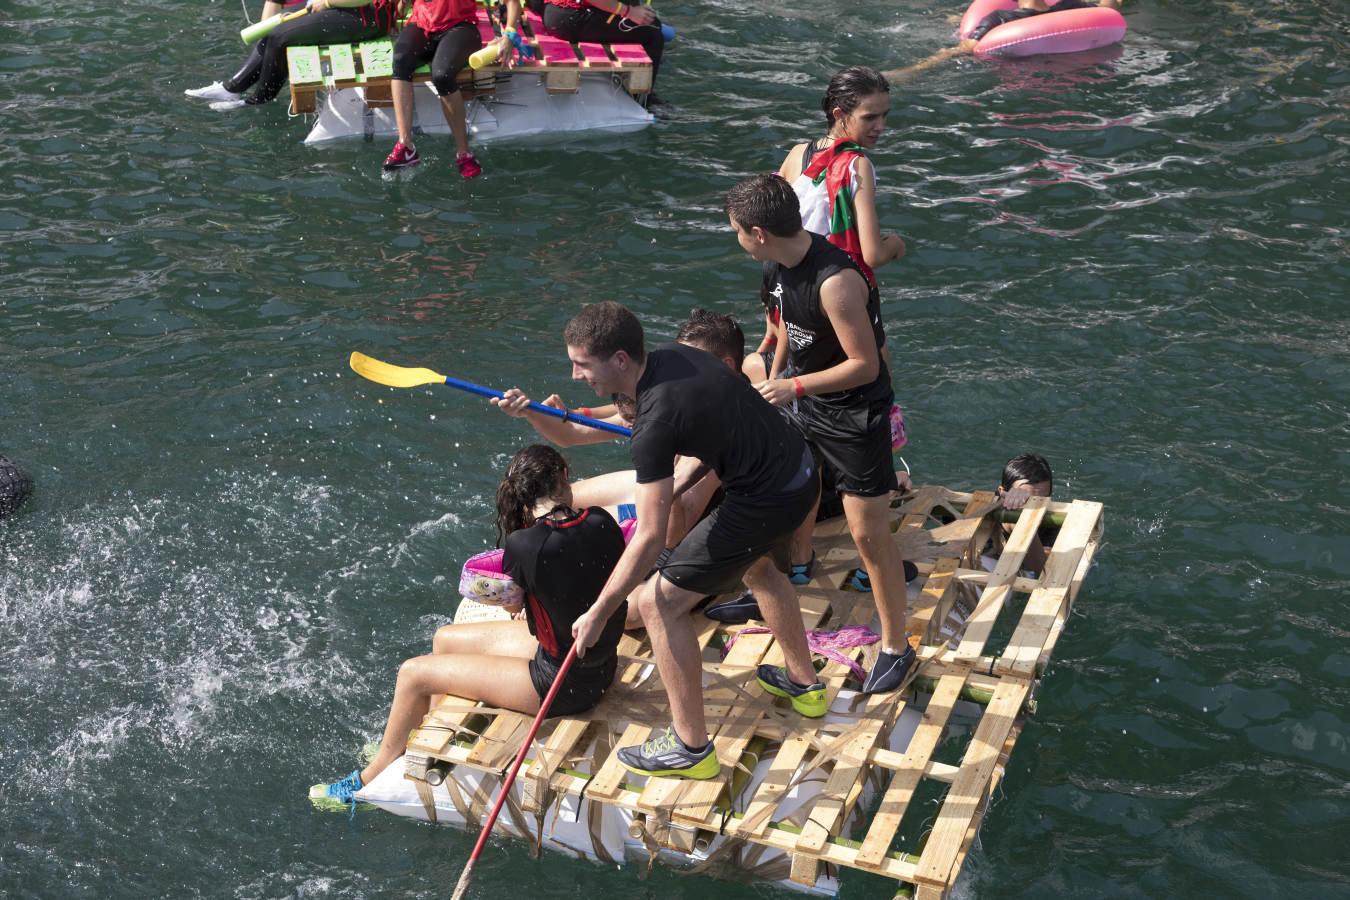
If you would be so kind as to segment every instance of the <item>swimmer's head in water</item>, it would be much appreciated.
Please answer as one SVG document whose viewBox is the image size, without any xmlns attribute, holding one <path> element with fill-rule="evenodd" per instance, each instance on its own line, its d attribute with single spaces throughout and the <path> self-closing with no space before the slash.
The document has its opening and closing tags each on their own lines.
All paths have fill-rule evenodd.
<svg viewBox="0 0 1350 900">
<path fill-rule="evenodd" d="M 1021 483 L 1031 489 L 1033 495 L 1050 496 L 1053 485 L 1052 473 L 1049 465 L 1045 459 L 1035 454 L 1022 454 L 1008 461 L 1003 471 L 1001 481 L 1001 490 L 1005 491 Z"/>
<path fill-rule="evenodd" d="M 854 111 L 864 98 L 877 94 L 889 94 L 890 86 L 887 80 L 879 71 L 867 66 L 848 66 L 834 75 L 820 104 L 826 117 L 828 127 L 833 127 L 839 117 L 845 116 Z"/>
</svg>

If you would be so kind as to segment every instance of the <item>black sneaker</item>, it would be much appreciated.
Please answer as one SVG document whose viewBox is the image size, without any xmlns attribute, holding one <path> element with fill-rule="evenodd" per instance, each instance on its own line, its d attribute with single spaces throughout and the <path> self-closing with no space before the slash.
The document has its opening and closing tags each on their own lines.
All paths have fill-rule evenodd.
<svg viewBox="0 0 1350 900">
<path fill-rule="evenodd" d="M 825 715 L 827 708 L 826 688 L 822 682 L 816 681 L 809 685 L 800 685 L 790 679 L 784 666 L 758 665 L 757 670 L 757 681 L 764 690 L 773 695 L 790 699 L 794 710 L 803 716 L 817 718 Z"/>
<path fill-rule="evenodd" d="M 895 655 L 882 650 L 878 655 L 875 665 L 863 684 L 862 693 L 867 694 L 890 692 L 900 687 L 916 659 L 915 649 L 907 644 L 900 655 Z"/>
<path fill-rule="evenodd" d="M 690 750 L 675 734 L 669 725 L 663 733 L 638 746 L 620 748 L 617 752 L 617 758 L 626 769 L 640 775 L 651 776 L 670 776 L 701 780 L 711 779 L 720 774 L 721 769 L 712 740 L 699 751 Z"/>
<path fill-rule="evenodd" d="M 749 590 L 737 598 L 714 606 L 710 606 L 704 610 L 704 615 L 712 620 L 729 624 L 742 624 L 752 619 L 759 620 L 763 619 L 757 600 Z"/>
</svg>

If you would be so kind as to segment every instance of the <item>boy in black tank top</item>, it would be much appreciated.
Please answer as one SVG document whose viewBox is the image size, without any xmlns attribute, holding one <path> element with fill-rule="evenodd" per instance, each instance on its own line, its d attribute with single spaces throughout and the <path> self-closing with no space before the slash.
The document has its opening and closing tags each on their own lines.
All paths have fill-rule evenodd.
<svg viewBox="0 0 1350 900">
<path fill-rule="evenodd" d="M 892 461 L 889 413 L 894 397 L 889 372 L 880 351 L 885 341 L 878 292 L 846 252 L 802 228 L 798 199 L 791 186 L 777 175 L 761 175 L 739 183 L 727 196 L 727 211 L 741 247 L 763 264 L 765 288 L 779 302 L 780 322 L 774 376 L 755 385 L 835 470 L 851 532 L 872 582 L 882 629 L 882 651 L 863 685 L 864 692 L 886 692 L 900 687 L 916 656 L 906 633 L 907 596 L 902 561 L 889 528 L 889 495 L 898 486 Z"/>
</svg>

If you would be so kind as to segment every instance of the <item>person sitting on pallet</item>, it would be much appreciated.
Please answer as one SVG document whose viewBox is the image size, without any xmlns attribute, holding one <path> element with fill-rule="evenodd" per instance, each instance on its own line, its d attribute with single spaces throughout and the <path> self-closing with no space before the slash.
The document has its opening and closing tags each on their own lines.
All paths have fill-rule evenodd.
<svg viewBox="0 0 1350 900">
<path fill-rule="evenodd" d="M 398 136 L 397 143 L 382 165 L 386 171 L 417 164 L 420 160 L 412 139 L 414 100 L 412 78 L 415 70 L 430 59 L 432 84 L 440 98 L 443 113 L 450 127 L 456 147 L 456 165 L 464 179 L 481 175 L 481 166 L 469 149 L 464 98 L 457 83 L 457 74 L 468 65 L 469 56 L 483 46 L 476 23 L 477 0 L 415 0 L 412 13 L 395 41 L 393 57 L 392 91 Z M 520 0 L 506 0 L 506 29 L 519 29 L 521 14 Z M 500 65 L 509 66 L 515 64 L 511 40 L 503 34 L 497 40 Z"/>
<path fill-rule="evenodd" d="M 308 0 L 305 10 L 283 21 L 255 43 L 242 67 L 226 81 L 183 91 L 187 96 L 211 101 L 210 108 L 218 111 L 265 104 L 275 99 L 287 79 L 287 51 L 289 47 L 366 41 L 385 36 L 393 29 L 396 0 Z M 263 8 L 264 20 L 281 10 L 281 3 L 269 2 Z M 242 93 L 256 84 L 253 94 L 245 98 Z"/>
<path fill-rule="evenodd" d="M 997 492 L 1004 510 L 1022 510 L 1032 496 L 1050 498 L 1053 486 L 1053 476 L 1048 462 L 1036 454 L 1022 454 L 1009 460 L 1005 465 Z M 1047 558 L 1043 539 L 1052 545 L 1055 528 L 1043 526 L 1033 539 L 1022 561 L 1022 570 L 1037 576 L 1042 572 Z M 1012 531 L 1013 523 L 1004 523 L 1002 533 L 1006 535 Z M 994 547 L 996 556 L 1002 550 Z"/>
<path fill-rule="evenodd" d="M 654 94 L 656 78 L 665 43 L 660 20 L 651 6 L 639 4 L 631 5 L 620 0 L 547 0 L 542 16 L 546 30 L 559 38 L 573 42 L 616 43 L 639 43 L 652 61 L 652 93 L 648 100 L 648 105 L 661 103 Z"/>
<path fill-rule="evenodd" d="M 778 375 L 753 385 L 833 469 L 851 534 L 871 580 L 882 629 L 882 651 L 863 685 L 863 693 L 888 692 L 900 687 L 916 655 L 906 632 L 907 597 L 903 562 L 890 531 L 889 508 L 891 492 L 899 487 L 893 465 L 890 414 L 894 399 L 889 370 L 880 352 L 885 340 L 878 291 L 847 252 L 803 228 L 797 196 L 788 182 L 776 174 L 755 176 L 734 186 L 727 196 L 726 211 L 741 246 L 754 259 L 763 263 L 763 279 L 770 295 L 778 297 L 779 317 L 777 343 L 780 358 L 787 355 Z"/>
<path fill-rule="evenodd" d="M 356 802 L 353 795 L 404 753 L 410 731 L 421 724 L 435 695 L 448 694 L 523 713 L 537 713 L 571 647 L 573 623 L 592 606 L 625 548 L 622 532 L 611 516 L 599 507 L 574 510 L 566 460 L 552 447 L 535 443 L 517 452 L 509 464 L 496 496 L 498 541 L 505 544 L 502 568 L 522 591 L 526 619 L 444 625 L 435 632 L 432 654 L 409 659 L 400 666 L 392 704 L 378 752 L 365 767 L 332 784 L 319 784 L 310 789 L 310 799 L 321 808 L 339 809 Z M 621 603 L 600 623 L 597 640 L 569 671 L 550 708 L 550 716 L 571 716 L 589 709 L 600 701 L 617 672 L 617 651 L 626 610 Z"/>
<path fill-rule="evenodd" d="M 795 528 L 806 517 L 818 491 L 818 478 L 807 446 L 732 367 L 699 350 L 672 343 L 645 350 L 642 326 L 631 312 L 616 302 L 589 304 L 567 324 L 563 335 L 575 380 L 584 380 L 600 395 L 613 395 L 633 410 L 634 428 L 629 447 L 636 472 L 637 530 L 595 605 L 572 626 L 580 651 L 595 643 L 608 616 L 630 598 L 641 614 L 671 707 L 672 723 L 663 733 L 643 744 L 618 750 L 618 761 L 635 774 L 707 779 L 722 771 L 703 714 L 700 651 L 689 612 L 703 597 L 735 590 L 743 580 L 754 591 L 782 652 L 787 667 L 759 666 L 758 681 L 767 692 L 790 699 L 797 713 L 818 718 L 826 713 L 825 685 L 816 679 L 796 597 L 786 577 L 788 543 Z M 696 470 L 675 481 L 676 454 L 697 459 L 717 474 L 725 491 L 723 502 L 665 554 L 665 525 L 673 499 L 700 475 Z M 518 397 L 497 404 L 510 414 L 522 415 L 527 407 Z M 603 433 L 575 436 L 577 443 L 608 439 Z"/>
</svg>

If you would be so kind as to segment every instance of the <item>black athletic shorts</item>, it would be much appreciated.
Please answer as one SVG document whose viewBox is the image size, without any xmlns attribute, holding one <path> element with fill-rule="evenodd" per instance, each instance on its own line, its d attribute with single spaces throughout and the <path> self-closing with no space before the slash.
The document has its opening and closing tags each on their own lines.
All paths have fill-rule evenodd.
<svg viewBox="0 0 1350 900">
<path fill-rule="evenodd" d="M 548 712 L 548 717 L 573 715 L 591 708 L 599 702 L 614 679 L 617 666 L 617 657 L 611 653 L 604 661 L 592 666 L 583 665 L 588 661 L 584 656 L 573 663 Z M 532 683 L 541 701 L 545 698 L 556 677 L 560 664 L 555 664 L 541 646 L 529 663 L 529 671 Z"/>
<path fill-rule="evenodd" d="M 782 572 L 790 571 L 790 549 L 792 533 L 808 515 L 818 495 L 820 481 L 809 451 L 804 453 L 798 473 L 777 495 L 750 500 L 729 492 L 714 511 L 698 523 L 658 566 L 662 576 L 680 588 L 705 595 L 729 592 L 737 589 L 746 570 L 761 557 L 770 556 Z"/>
<path fill-rule="evenodd" d="M 814 402 L 808 397 L 778 408 L 804 438 L 820 460 L 820 467 L 834 472 L 834 486 L 840 493 L 868 497 L 880 496 L 898 488 L 891 447 L 890 414 L 893 398 L 889 397 L 872 403 L 843 408 L 832 407 Z"/>
</svg>

